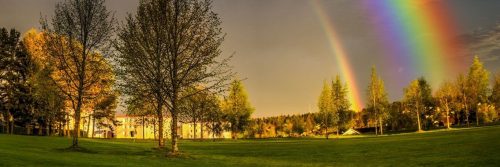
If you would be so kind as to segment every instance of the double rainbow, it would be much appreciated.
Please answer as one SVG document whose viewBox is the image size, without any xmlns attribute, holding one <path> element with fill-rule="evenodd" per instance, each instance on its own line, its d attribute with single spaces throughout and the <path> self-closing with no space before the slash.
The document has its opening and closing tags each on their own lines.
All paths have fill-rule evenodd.
<svg viewBox="0 0 500 167">
<path fill-rule="evenodd" d="M 390 60 L 391 76 L 395 76 L 391 81 L 395 82 L 403 80 L 408 80 L 410 76 L 425 76 L 434 87 L 441 81 L 463 67 L 460 56 L 463 52 L 463 44 L 457 37 L 458 31 L 445 2 L 436 0 L 417 0 L 413 1 L 399 0 L 365 0 L 360 3 L 370 21 L 370 27 L 374 27 L 374 33 L 378 34 L 378 38 L 385 55 L 384 59 Z M 342 44 L 341 39 L 338 35 L 335 29 L 335 25 L 323 9 L 319 0 L 313 0 L 312 3 L 324 30 L 328 38 L 331 50 L 337 60 L 338 66 L 344 80 L 348 83 L 349 95 L 353 110 L 359 111 L 362 106 L 362 102 L 360 98 L 360 93 L 353 70 L 349 62 L 349 57 Z M 401 68 L 411 69 L 402 73 Z"/>
</svg>

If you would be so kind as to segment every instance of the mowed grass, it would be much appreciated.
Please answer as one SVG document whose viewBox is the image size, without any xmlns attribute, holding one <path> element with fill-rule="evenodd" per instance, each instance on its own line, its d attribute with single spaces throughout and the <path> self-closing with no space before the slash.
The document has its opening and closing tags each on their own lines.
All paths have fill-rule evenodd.
<svg viewBox="0 0 500 167">
<path fill-rule="evenodd" d="M 239 166 L 379 166 L 500 166 L 500 126 L 419 133 L 402 134 L 386 136 L 331 139 L 286 139 L 227 140 L 214 142 L 181 140 L 180 145 L 183 156 L 176 158 L 165 158 L 165 150 L 154 149 L 156 143 L 152 141 L 131 140 L 81 139 L 81 146 L 87 149 L 87 152 L 72 152 L 63 150 L 70 145 L 70 138 L 5 135 L 0 135 L 0 166 Z"/>
</svg>

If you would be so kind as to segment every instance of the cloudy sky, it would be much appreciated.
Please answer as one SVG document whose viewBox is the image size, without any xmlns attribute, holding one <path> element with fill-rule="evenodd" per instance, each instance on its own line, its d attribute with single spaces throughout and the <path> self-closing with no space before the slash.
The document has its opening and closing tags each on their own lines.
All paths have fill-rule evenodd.
<svg viewBox="0 0 500 167">
<path fill-rule="evenodd" d="M 222 26 L 227 35 L 222 49 L 225 56 L 235 53 L 232 65 L 240 78 L 246 78 L 244 83 L 249 93 L 250 101 L 256 109 L 254 116 L 258 117 L 285 114 L 293 114 L 317 111 L 316 102 L 324 80 L 330 79 L 335 75 L 340 73 L 335 57 L 332 52 L 316 10 L 312 1 L 306 0 L 214 0 L 213 10 L 220 15 L 223 22 Z M 385 80 L 390 100 L 397 100 L 402 97 L 404 87 L 411 81 L 407 78 L 415 78 L 419 76 L 407 76 L 400 79 L 396 76 L 390 74 L 393 70 L 404 71 L 404 67 L 394 69 L 386 64 L 387 60 L 377 42 L 380 35 L 375 33 L 369 25 L 370 17 L 367 12 L 362 0 L 333 0 L 317 2 L 336 26 L 337 31 L 348 54 L 362 100 L 363 99 L 368 81 L 370 67 L 373 65 L 377 67 L 381 76 Z M 498 45 L 500 38 L 500 32 L 493 32 L 489 31 L 500 19 L 500 1 L 494 0 L 483 0 L 479 1 L 465 0 L 448 0 L 444 3 L 450 10 L 451 17 L 457 22 L 458 36 L 464 34 L 471 34 L 476 30 L 484 30 L 483 37 L 473 37 L 475 51 L 485 62 L 486 69 L 497 73 L 500 69 L 500 50 Z M 15 28 L 23 33 L 31 28 L 39 28 L 40 15 L 49 17 L 52 15 L 55 3 L 59 0 L 0 0 L 0 27 Z M 122 20 L 127 13 L 135 13 L 138 0 L 107 0 L 109 9 L 114 10 L 118 19 Z M 463 60 L 465 64 L 469 64 L 472 57 Z"/>
</svg>

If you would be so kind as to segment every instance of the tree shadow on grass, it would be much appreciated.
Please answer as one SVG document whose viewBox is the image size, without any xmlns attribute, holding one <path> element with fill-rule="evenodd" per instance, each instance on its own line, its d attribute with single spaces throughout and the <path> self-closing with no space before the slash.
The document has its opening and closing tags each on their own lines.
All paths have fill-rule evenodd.
<svg viewBox="0 0 500 167">
<path fill-rule="evenodd" d="M 72 147 L 74 146 L 66 148 L 61 148 L 55 149 L 56 151 L 61 152 L 75 152 L 82 153 L 93 154 L 97 154 L 98 152 L 79 146 L 80 147 Z"/>
<path fill-rule="evenodd" d="M 147 148 L 136 146 L 131 146 L 119 147 L 122 145 L 116 145 L 110 144 L 112 145 L 105 145 L 86 147 L 79 146 L 79 147 L 58 148 L 52 149 L 56 152 L 69 153 L 83 153 L 88 154 L 109 155 L 132 156 L 139 156 L 157 158 L 162 158 L 174 160 L 196 159 L 195 157 L 185 152 L 179 152 L 175 154 L 171 154 L 169 148 L 161 148 L 155 147 Z"/>
</svg>

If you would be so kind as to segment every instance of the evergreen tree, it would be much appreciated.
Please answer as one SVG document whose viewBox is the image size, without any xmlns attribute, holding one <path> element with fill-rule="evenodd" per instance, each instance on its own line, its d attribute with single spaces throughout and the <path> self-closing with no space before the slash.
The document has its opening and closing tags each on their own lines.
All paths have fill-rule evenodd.
<svg viewBox="0 0 500 167">
<path fill-rule="evenodd" d="M 34 116 L 34 98 L 32 93 L 33 89 L 32 81 L 34 72 L 34 65 L 31 56 L 27 51 L 24 44 L 20 41 L 20 33 L 14 29 L 11 29 L 9 33 L 6 28 L 1 28 L 0 31 L 0 99 L 1 107 L 5 110 L 2 114 L 8 125 L 7 132 L 13 134 L 14 124 L 16 122 L 23 125 L 30 124 Z"/>
</svg>

